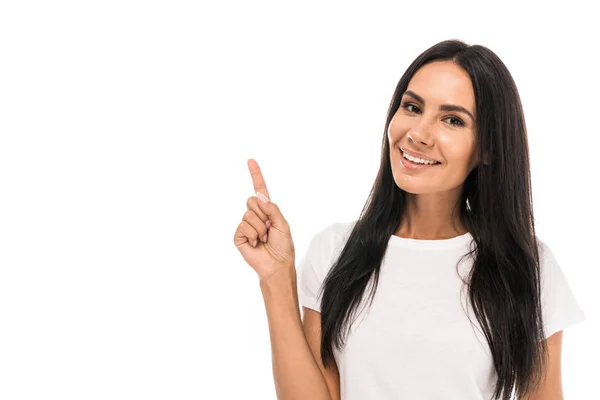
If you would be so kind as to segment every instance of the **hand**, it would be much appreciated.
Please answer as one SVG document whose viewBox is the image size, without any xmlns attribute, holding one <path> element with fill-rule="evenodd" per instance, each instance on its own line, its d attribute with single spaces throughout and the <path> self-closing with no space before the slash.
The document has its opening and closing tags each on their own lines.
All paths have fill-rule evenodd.
<svg viewBox="0 0 600 400">
<path fill-rule="evenodd" d="M 255 160 L 249 158 L 248 166 L 257 196 L 250 196 L 247 201 L 247 210 L 234 235 L 234 243 L 244 259 L 257 273 L 262 282 L 282 268 L 295 268 L 295 251 L 289 225 L 276 204 L 272 202 L 259 166 Z M 261 195 L 265 196 L 266 203 L 259 199 Z"/>
</svg>

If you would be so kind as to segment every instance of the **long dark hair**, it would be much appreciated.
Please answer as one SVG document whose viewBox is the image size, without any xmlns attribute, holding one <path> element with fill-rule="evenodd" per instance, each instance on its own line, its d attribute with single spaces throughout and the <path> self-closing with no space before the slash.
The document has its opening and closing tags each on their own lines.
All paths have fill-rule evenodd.
<svg viewBox="0 0 600 400">
<path fill-rule="evenodd" d="M 361 302 L 368 283 L 372 280 L 371 303 L 378 283 L 381 263 L 391 236 L 399 227 L 405 207 L 405 192 L 397 186 L 393 179 L 387 130 L 410 80 L 419 68 L 430 62 L 448 60 L 457 64 L 469 74 L 474 90 L 477 118 L 476 149 L 484 160 L 466 178 L 459 206 L 460 218 L 473 237 L 472 249 L 467 255 L 473 257 L 473 266 L 467 280 L 469 300 L 489 345 L 498 379 L 492 400 L 509 399 L 514 388 L 518 397 L 527 394 L 540 382 L 546 363 L 547 349 L 541 311 L 539 254 L 535 232 L 531 193 L 529 152 L 525 121 L 518 91 L 510 73 L 498 56 L 486 47 L 467 44 L 458 40 L 445 40 L 431 47 L 417 57 L 398 82 L 389 108 L 383 136 L 380 167 L 368 199 L 343 248 L 326 277 L 321 288 L 321 351 L 323 364 L 327 368 L 333 358 L 333 343 L 339 349 L 345 344 L 344 331 L 351 327 L 350 319 Z"/>
</svg>

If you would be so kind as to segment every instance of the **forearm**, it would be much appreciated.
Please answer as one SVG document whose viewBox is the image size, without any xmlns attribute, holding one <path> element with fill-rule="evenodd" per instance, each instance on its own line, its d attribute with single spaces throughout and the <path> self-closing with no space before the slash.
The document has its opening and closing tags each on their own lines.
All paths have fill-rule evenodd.
<svg viewBox="0 0 600 400">
<path fill-rule="evenodd" d="M 266 309 L 268 320 L 272 353 L 273 375 L 278 400 L 303 400 L 308 399 L 321 400 L 329 400 L 330 397 L 326 382 L 311 351 L 303 331 L 302 322 L 298 303 L 295 267 L 277 273 L 266 281 L 261 281 L 260 285 Z"/>
</svg>

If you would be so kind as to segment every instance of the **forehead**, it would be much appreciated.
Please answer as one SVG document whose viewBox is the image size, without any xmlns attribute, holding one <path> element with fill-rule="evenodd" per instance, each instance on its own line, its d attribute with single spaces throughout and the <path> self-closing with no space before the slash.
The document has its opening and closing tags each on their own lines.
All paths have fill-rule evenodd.
<svg viewBox="0 0 600 400">
<path fill-rule="evenodd" d="M 450 61 L 437 61 L 422 66 L 414 75 L 410 81 L 407 90 L 410 90 L 423 97 L 426 103 L 447 104 L 454 104 L 462 106 L 474 112 L 475 102 L 473 87 L 469 75 L 461 67 Z"/>
</svg>

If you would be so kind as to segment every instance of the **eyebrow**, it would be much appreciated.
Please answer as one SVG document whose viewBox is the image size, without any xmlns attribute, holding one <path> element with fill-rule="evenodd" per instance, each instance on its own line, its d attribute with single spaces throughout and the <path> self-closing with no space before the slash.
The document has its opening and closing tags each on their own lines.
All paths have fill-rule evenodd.
<svg viewBox="0 0 600 400">
<path fill-rule="evenodd" d="M 445 111 L 457 111 L 462 112 L 468 115 L 472 120 L 472 121 L 476 121 L 473 115 L 468 110 L 461 106 L 449 104 L 444 104 L 439 107 L 440 110 Z M 419 102 L 423 104 L 425 104 L 425 102 L 423 98 L 412 91 L 408 90 L 404 92 L 404 95 L 408 95 L 412 97 Z"/>
</svg>

